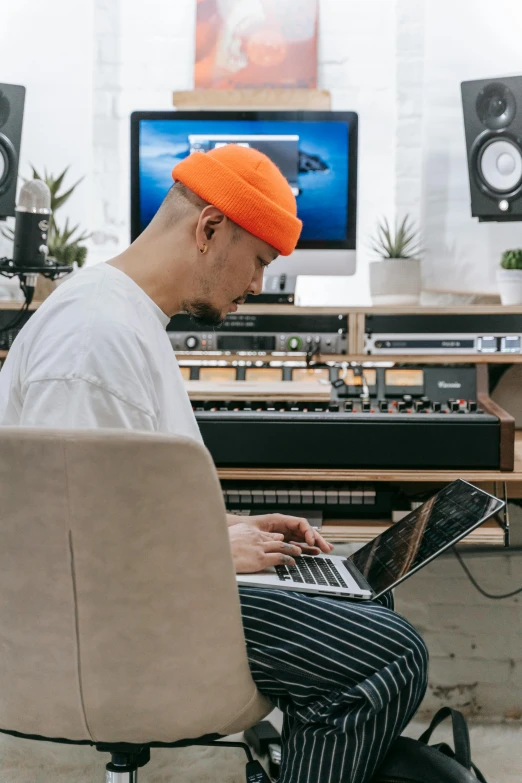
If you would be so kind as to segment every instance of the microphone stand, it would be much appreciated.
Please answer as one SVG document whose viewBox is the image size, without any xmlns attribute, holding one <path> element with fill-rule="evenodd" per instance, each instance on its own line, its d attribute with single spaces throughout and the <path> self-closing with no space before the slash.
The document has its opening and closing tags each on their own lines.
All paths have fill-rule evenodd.
<svg viewBox="0 0 522 783">
<path fill-rule="evenodd" d="M 20 278 L 20 287 L 24 295 L 24 303 L 13 320 L 6 325 L 0 328 L 0 333 L 4 332 L 17 327 L 27 312 L 32 301 L 37 281 L 38 273 L 51 280 L 55 280 L 73 271 L 73 266 L 61 265 L 50 259 L 46 259 L 45 265 L 34 266 L 30 266 L 15 264 L 13 260 L 5 257 L 0 259 L 0 275 L 10 279 L 17 276 Z"/>
</svg>

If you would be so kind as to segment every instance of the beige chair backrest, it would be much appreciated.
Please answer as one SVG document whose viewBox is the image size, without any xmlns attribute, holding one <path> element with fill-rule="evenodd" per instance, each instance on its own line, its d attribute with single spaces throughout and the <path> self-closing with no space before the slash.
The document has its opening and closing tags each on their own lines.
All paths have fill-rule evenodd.
<svg viewBox="0 0 522 783">
<path fill-rule="evenodd" d="M 256 690 L 248 665 L 222 495 L 215 469 L 207 450 L 190 439 L 116 430 L 68 431 L 9 427 L 0 429 L 0 729 L 54 738 L 115 742 L 175 741 L 211 733 L 229 734 L 247 728 L 269 712 L 271 706 Z"/>
</svg>

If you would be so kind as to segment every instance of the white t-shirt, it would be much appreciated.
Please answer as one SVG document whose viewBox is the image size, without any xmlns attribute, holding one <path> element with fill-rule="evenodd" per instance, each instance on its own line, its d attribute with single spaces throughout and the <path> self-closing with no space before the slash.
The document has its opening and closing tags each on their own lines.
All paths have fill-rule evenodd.
<svg viewBox="0 0 522 783">
<path fill-rule="evenodd" d="M 103 263 L 81 271 L 62 284 L 37 310 L 16 338 L 0 373 L 0 424 L 80 429 L 110 427 L 185 435 L 201 441 L 201 437 L 166 329 L 170 319 L 128 275 L 108 264 Z"/>
</svg>

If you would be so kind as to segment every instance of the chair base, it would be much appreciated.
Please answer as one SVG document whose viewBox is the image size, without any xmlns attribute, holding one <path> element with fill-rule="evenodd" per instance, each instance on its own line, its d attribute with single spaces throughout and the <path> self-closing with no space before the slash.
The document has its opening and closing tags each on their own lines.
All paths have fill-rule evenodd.
<svg viewBox="0 0 522 783">
<path fill-rule="evenodd" d="M 99 752 L 111 752 L 111 760 L 106 766 L 106 783 L 138 783 L 138 768 L 146 765 L 150 760 L 150 746 L 133 746 L 127 745 L 119 746 L 108 744 L 98 744 L 96 747 Z M 221 741 L 195 741 L 193 745 L 200 745 L 216 747 L 235 747 L 242 748 L 246 754 L 248 761 L 246 767 L 246 783 L 270 783 L 270 779 L 259 762 L 253 759 L 250 749 L 246 743 Z M 187 744 L 192 744 L 188 740 Z"/>
<path fill-rule="evenodd" d="M 221 741 L 221 734 L 207 734 L 200 738 L 181 740 L 172 743 L 158 742 L 151 742 L 144 745 L 136 745 L 129 743 L 110 743 L 96 742 L 89 740 L 72 740 L 64 738 L 52 738 L 39 735 L 31 735 L 1 728 L 0 732 L 11 736 L 38 741 L 51 742 L 62 744 L 95 746 L 98 751 L 111 754 L 111 760 L 106 767 L 106 783 L 137 783 L 137 775 L 139 767 L 145 766 L 150 760 L 150 751 L 151 747 L 176 748 L 194 746 L 198 745 L 211 747 L 234 747 L 243 749 L 248 759 L 246 767 L 246 783 L 270 783 L 270 779 L 260 763 L 254 760 L 250 749 L 246 743 L 238 742 Z"/>
</svg>

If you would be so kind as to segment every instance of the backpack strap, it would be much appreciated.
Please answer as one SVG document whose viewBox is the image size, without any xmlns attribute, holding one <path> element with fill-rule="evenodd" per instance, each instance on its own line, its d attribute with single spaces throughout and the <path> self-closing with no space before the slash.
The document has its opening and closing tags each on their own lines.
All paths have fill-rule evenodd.
<svg viewBox="0 0 522 783">
<path fill-rule="evenodd" d="M 452 719 L 455 756 L 456 761 L 469 771 L 472 767 L 469 734 L 467 725 L 464 717 L 460 712 L 449 707 L 442 707 L 434 716 L 427 730 L 419 737 L 419 741 L 423 742 L 427 744 L 433 732 L 440 723 L 448 717 Z"/>
<path fill-rule="evenodd" d="M 487 783 L 487 782 L 479 769 L 472 763 L 472 768 L 479 782 L 480 783 Z"/>
</svg>

